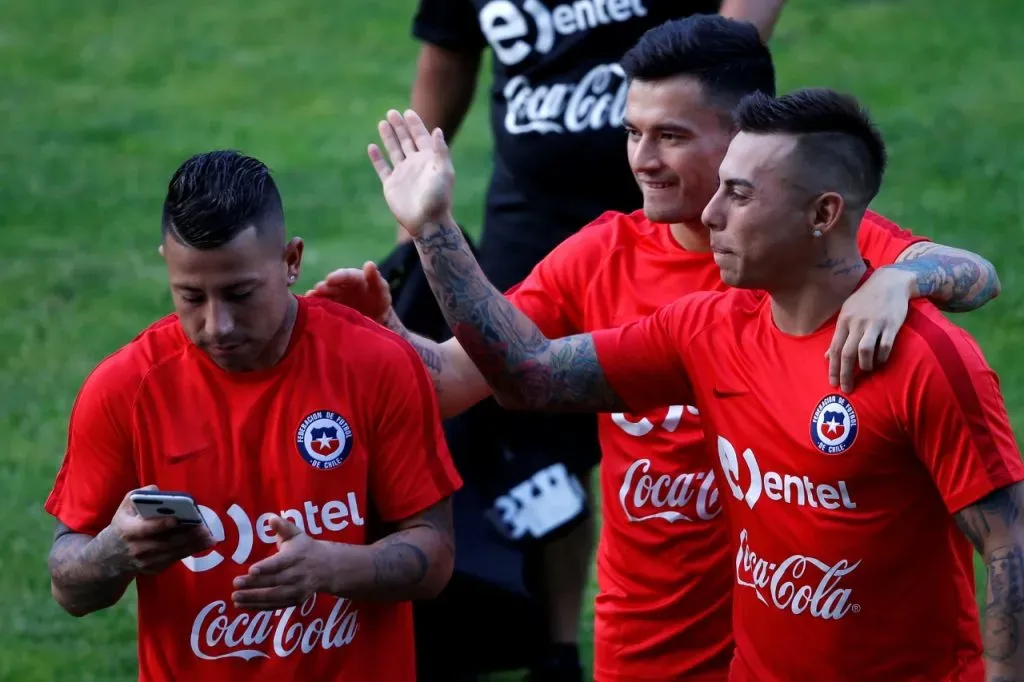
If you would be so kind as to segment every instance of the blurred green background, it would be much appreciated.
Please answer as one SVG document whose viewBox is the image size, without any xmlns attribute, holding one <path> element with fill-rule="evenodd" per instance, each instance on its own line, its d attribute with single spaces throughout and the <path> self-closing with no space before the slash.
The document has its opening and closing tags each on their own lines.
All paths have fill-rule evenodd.
<svg viewBox="0 0 1024 682">
<path fill-rule="evenodd" d="M 381 257 L 389 250 L 395 231 L 364 152 L 385 109 L 406 106 L 417 47 L 408 33 L 415 0 L 320 0 L 145 3 L 2 0 L 0 4 L 0 260 L 0 590 L 0 681 L 127 680 L 136 679 L 134 597 L 81 621 L 64 614 L 50 599 L 45 561 L 53 524 L 41 507 L 61 458 L 68 412 L 83 377 L 96 363 L 170 308 L 158 246 L 160 205 L 169 175 L 185 157 L 201 150 L 233 146 L 270 164 L 283 191 L 290 229 L 308 242 L 301 291 L 329 269 Z M 976 335 L 999 374 L 1014 424 L 1021 428 L 1024 377 L 1016 357 L 1024 345 L 1024 290 L 1021 279 L 1024 140 L 1019 131 L 1024 102 L 1024 5 L 1010 0 L 789 0 L 772 42 L 783 91 L 813 84 L 850 90 L 874 111 L 891 148 L 891 169 L 875 208 L 908 228 L 985 255 L 1000 271 L 1004 293 L 981 312 L 955 318 Z M 485 87 L 481 88 L 469 120 L 454 142 L 459 219 L 476 232 L 490 160 Z M 589 615 L 582 635 L 588 661 L 591 633 Z"/>
</svg>

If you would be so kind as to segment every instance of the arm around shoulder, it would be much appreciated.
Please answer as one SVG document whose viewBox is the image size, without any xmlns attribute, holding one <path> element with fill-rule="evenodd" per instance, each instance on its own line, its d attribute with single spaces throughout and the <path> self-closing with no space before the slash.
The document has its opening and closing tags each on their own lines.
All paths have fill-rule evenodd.
<svg viewBox="0 0 1024 682">
<path fill-rule="evenodd" d="M 1001 293 L 1001 284 L 995 268 L 988 260 L 973 252 L 930 242 L 918 242 L 905 249 L 890 268 L 905 271 L 911 275 L 911 296 L 928 298 L 939 308 L 948 312 L 969 312 L 980 308 Z"/>
</svg>

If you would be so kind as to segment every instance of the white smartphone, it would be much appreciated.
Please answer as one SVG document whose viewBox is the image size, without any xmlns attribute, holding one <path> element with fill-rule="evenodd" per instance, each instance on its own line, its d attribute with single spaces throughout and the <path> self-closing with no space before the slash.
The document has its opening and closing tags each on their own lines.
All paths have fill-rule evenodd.
<svg viewBox="0 0 1024 682">
<path fill-rule="evenodd" d="M 130 498 L 141 516 L 146 519 L 157 518 L 176 518 L 180 524 L 187 526 L 196 526 L 205 524 L 201 511 L 192 496 L 184 492 L 170 491 L 140 491 L 131 494 Z"/>
</svg>

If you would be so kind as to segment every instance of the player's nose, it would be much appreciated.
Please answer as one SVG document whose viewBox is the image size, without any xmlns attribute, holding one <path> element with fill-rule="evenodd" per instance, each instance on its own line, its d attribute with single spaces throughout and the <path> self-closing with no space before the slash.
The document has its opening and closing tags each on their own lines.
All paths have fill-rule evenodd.
<svg viewBox="0 0 1024 682">
<path fill-rule="evenodd" d="M 205 330 L 207 337 L 211 339 L 215 342 L 226 338 L 230 338 L 234 330 L 234 323 L 233 316 L 228 306 L 221 302 L 211 300 L 209 304 L 205 321 Z"/>
<path fill-rule="evenodd" d="M 710 230 L 721 230 L 724 226 L 722 214 L 721 189 L 712 198 L 705 207 L 702 213 L 701 218 L 702 223 Z"/>
<path fill-rule="evenodd" d="M 643 136 L 634 144 L 630 157 L 632 168 L 635 173 L 651 173 L 661 169 L 662 165 L 656 144 L 645 136 Z"/>
</svg>

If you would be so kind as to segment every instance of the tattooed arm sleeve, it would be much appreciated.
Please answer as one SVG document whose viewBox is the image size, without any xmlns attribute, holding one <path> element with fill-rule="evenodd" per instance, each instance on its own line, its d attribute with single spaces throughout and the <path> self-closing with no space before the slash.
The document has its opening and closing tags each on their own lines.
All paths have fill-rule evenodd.
<svg viewBox="0 0 1024 682">
<path fill-rule="evenodd" d="M 446 498 L 423 512 L 402 522 L 398 531 L 368 547 L 372 557 L 372 582 L 359 597 L 368 598 L 383 598 L 396 601 L 433 598 L 445 587 L 453 572 L 455 547 L 450 499 Z"/>
<path fill-rule="evenodd" d="M 455 336 L 491 387 L 497 400 L 506 407 L 540 410 L 622 411 L 628 409 L 604 376 L 591 335 L 584 334 L 553 340 L 546 338 L 529 318 L 513 306 L 484 276 L 458 228 L 452 223 L 429 225 L 416 240 L 426 276 L 444 315 Z"/>
<path fill-rule="evenodd" d="M 108 527 L 96 537 L 77 533 L 58 521 L 56 525 L 53 543 L 48 559 L 52 596 L 70 615 L 80 617 L 115 604 L 123 595 L 134 576 L 134 571 L 126 555 L 124 545 Z"/>
<path fill-rule="evenodd" d="M 1024 521 L 1020 512 L 1024 506 L 1024 483 L 1018 483 L 994 491 L 975 504 L 956 514 L 957 523 L 984 559 L 987 576 L 987 584 L 982 621 L 982 632 L 987 679 L 991 681 L 1003 679 L 1010 680 L 1024 679 L 1024 650 L 1021 645 L 1021 636 L 1024 629 Z"/>
<path fill-rule="evenodd" d="M 997 296 L 1000 291 L 1000 282 L 994 267 L 990 262 L 978 255 L 968 251 L 929 242 L 919 242 L 907 248 L 891 267 L 915 274 L 913 297 L 927 297 L 940 308 L 950 312 L 964 312 L 978 309 Z"/>
</svg>

